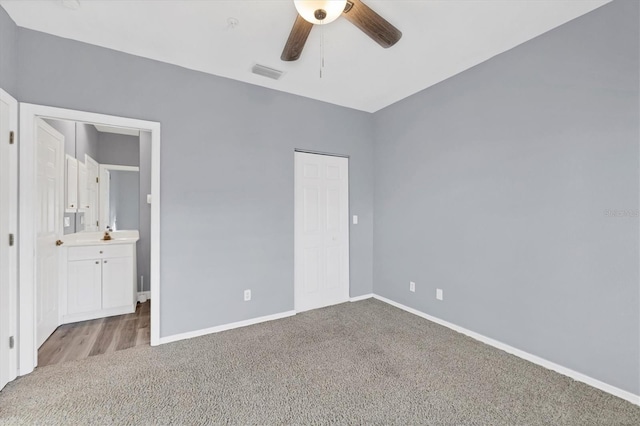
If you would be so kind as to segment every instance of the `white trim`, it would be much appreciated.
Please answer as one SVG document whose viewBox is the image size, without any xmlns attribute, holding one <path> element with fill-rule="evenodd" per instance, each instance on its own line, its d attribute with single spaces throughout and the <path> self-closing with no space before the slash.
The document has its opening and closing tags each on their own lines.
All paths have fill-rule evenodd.
<svg viewBox="0 0 640 426">
<path fill-rule="evenodd" d="M 99 167 L 110 170 L 123 171 L 132 171 L 139 172 L 139 167 L 137 166 L 126 166 L 122 165 L 104 164 L 99 164 Z"/>
<path fill-rule="evenodd" d="M 375 297 L 374 296 L 373 292 L 368 294 L 362 295 L 360 296 L 352 297 L 348 300 L 351 302 L 356 302 Z"/>
<path fill-rule="evenodd" d="M 160 339 L 160 344 L 169 343 L 192 338 L 220 332 L 234 329 L 280 319 L 296 315 L 296 311 L 293 310 L 255 318 L 222 325 L 199 330 L 162 337 Z"/>
<path fill-rule="evenodd" d="M 608 384 L 583 374 L 557 364 L 542 358 L 480 334 L 469 330 L 446 321 L 401 304 L 374 293 L 374 298 L 393 306 L 468 336 L 474 339 L 533 363 L 571 378 L 628 401 L 636 405 L 640 405 L 640 396 Z"/>
<path fill-rule="evenodd" d="M 151 333 L 150 339 L 152 347 L 160 343 L 160 244 L 160 123 L 134 119 L 31 104 L 21 103 L 20 108 L 19 176 L 20 190 L 19 209 L 20 213 L 19 234 L 19 321 L 18 345 L 19 351 L 19 369 L 20 375 L 31 373 L 37 364 L 37 351 L 35 334 L 35 227 L 35 210 L 36 200 L 34 124 L 36 117 L 69 120 L 79 122 L 137 129 L 151 132 L 152 157 L 151 162 L 151 191 L 153 202 L 151 206 L 151 276 L 150 289 L 156 302 L 151 307 L 150 323 Z"/>
</svg>

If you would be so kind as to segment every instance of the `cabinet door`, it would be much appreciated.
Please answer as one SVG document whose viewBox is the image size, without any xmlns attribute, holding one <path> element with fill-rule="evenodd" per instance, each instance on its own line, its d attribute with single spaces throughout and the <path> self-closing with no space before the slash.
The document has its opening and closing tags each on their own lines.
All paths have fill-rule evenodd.
<svg viewBox="0 0 640 426">
<path fill-rule="evenodd" d="M 88 201 L 88 191 L 87 193 L 88 186 L 87 181 L 88 179 L 87 168 L 85 164 L 81 162 L 78 162 L 78 210 L 81 212 L 85 212 L 89 208 Z"/>
<path fill-rule="evenodd" d="M 67 301 L 67 314 L 74 314 L 101 310 L 102 287 L 101 283 L 102 279 L 101 268 L 101 259 L 92 259 L 90 260 L 81 260 L 68 262 L 68 278 Z"/>
<path fill-rule="evenodd" d="M 66 207 L 65 209 L 67 213 L 73 213 L 77 211 L 78 205 L 78 163 L 76 159 L 68 155 L 66 157 L 66 180 L 65 197 Z"/>
<path fill-rule="evenodd" d="M 134 288 L 133 261 L 131 257 L 122 257 L 118 258 L 102 259 L 102 308 L 106 309 L 127 306 L 132 306 L 134 302 L 133 292 Z"/>
</svg>

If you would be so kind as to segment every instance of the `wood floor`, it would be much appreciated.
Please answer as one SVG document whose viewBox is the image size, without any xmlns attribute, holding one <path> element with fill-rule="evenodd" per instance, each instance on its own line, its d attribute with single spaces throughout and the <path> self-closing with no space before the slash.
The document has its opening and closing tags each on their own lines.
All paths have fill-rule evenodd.
<svg viewBox="0 0 640 426">
<path fill-rule="evenodd" d="M 135 313 L 128 314 L 62 325 L 48 338 L 38 351 L 38 367 L 81 359 L 96 355 L 114 352 L 140 345 L 148 345 L 150 341 L 150 301 L 137 305 Z"/>
</svg>

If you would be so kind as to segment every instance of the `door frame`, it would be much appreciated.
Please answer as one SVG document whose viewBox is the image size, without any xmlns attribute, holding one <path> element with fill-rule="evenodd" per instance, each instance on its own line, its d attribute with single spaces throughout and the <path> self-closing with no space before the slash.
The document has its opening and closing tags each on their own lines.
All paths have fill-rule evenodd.
<svg viewBox="0 0 640 426">
<path fill-rule="evenodd" d="M 347 297 L 345 301 L 349 301 L 351 293 L 351 171 L 351 160 L 349 155 L 295 148 L 293 157 L 294 163 L 294 249 L 294 289 L 293 293 L 294 303 L 294 308 L 295 312 L 301 312 L 296 304 L 296 289 L 298 281 L 296 261 L 298 238 L 296 230 L 296 215 L 295 211 L 296 207 L 296 175 L 295 171 L 296 165 L 296 153 L 319 155 L 332 157 L 345 158 L 347 161 L 347 242 L 347 266 L 348 270 L 347 277 Z"/>
<path fill-rule="evenodd" d="M 18 303 L 17 299 L 18 285 L 18 242 L 16 238 L 20 235 L 18 231 L 18 135 L 18 101 L 7 92 L 0 88 L 0 99 L 9 105 L 9 130 L 14 132 L 14 144 L 9 146 L 9 169 L 0 171 L 2 177 L 0 181 L 8 183 L 8 192 L 10 201 L 9 206 L 3 206 L 1 214 L 8 216 L 9 230 L 14 236 L 14 245 L 8 249 L 9 262 L 10 290 L 8 295 L 10 312 L 9 313 L 9 332 L 11 336 L 17 337 L 17 312 Z M 7 342 L 2 342 L 3 347 L 9 351 L 9 374 L 8 378 L 9 382 L 17 378 L 18 366 L 18 349 L 16 344 L 11 350 Z M 4 234 L 3 239 L 9 237 Z M 3 293 L 0 297 L 5 297 Z"/>
<path fill-rule="evenodd" d="M 37 365 L 36 320 L 36 286 L 35 281 L 36 261 L 35 257 L 36 239 L 36 194 L 35 120 L 39 117 L 137 129 L 151 132 L 151 217 L 150 292 L 154 301 L 151 305 L 150 326 L 150 345 L 155 346 L 160 344 L 160 160 L 160 122 L 155 122 L 33 104 L 20 103 L 19 178 L 19 207 L 20 217 L 18 238 L 19 254 L 19 289 L 18 293 L 19 315 L 19 327 L 17 339 L 19 358 L 18 375 L 24 375 L 32 372 Z"/>
</svg>

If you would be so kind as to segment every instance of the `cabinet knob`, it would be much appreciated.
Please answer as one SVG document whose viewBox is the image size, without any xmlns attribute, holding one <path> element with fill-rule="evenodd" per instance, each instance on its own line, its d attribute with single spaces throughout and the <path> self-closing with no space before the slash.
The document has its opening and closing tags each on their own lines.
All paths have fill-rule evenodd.
<svg viewBox="0 0 640 426">
<path fill-rule="evenodd" d="M 99 264 L 99 261 L 96 261 L 95 264 Z"/>
<path fill-rule="evenodd" d="M 107 263 L 106 259 L 105 261 L 104 259 L 104 263 Z"/>
<path fill-rule="evenodd" d="M 104 251 L 99 251 L 100 254 L 104 253 L 102 252 Z"/>
</svg>

